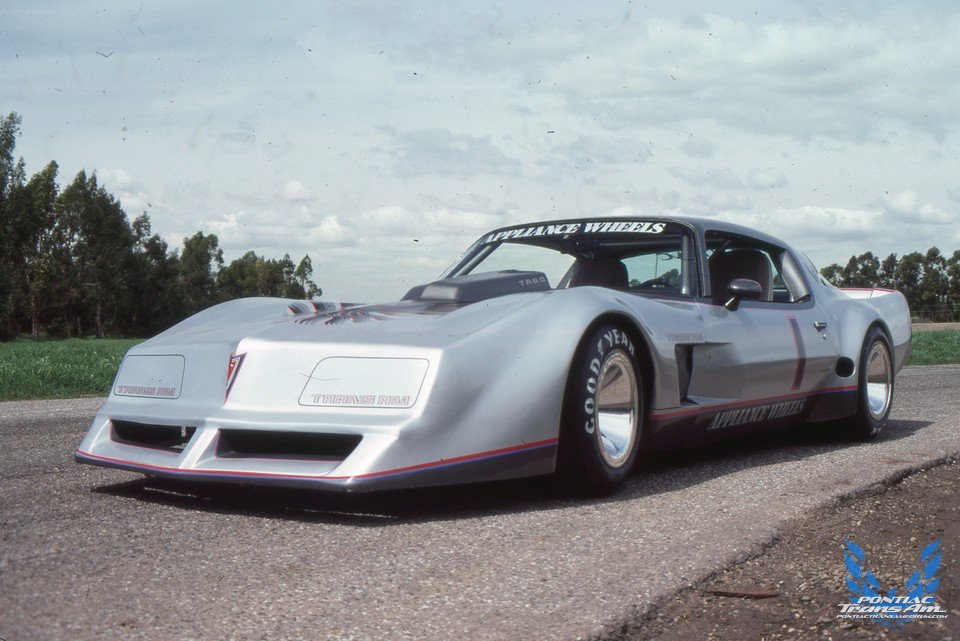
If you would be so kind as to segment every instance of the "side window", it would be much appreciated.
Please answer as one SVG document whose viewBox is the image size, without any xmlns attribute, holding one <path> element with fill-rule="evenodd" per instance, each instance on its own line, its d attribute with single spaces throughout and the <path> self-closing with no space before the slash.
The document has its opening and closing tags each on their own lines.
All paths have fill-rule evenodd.
<svg viewBox="0 0 960 641">
<path fill-rule="evenodd" d="M 682 260 L 680 248 L 678 247 L 674 250 L 667 249 L 653 251 L 621 259 L 627 269 L 629 287 L 633 289 L 648 288 L 679 289 L 681 285 L 681 274 Z"/>
<path fill-rule="evenodd" d="M 635 247 L 623 249 L 619 258 L 626 269 L 627 287 L 633 291 L 666 295 L 690 296 L 693 292 L 696 285 L 692 282 L 696 271 L 691 263 L 695 261 L 691 238 L 685 234 L 678 234 L 672 237 L 660 238 L 656 243 L 650 242 L 638 243 Z"/>
<path fill-rule="evenodd" d="M 808 294 L 805 284 L 799 278 L 794 262 L 783 248 L 761 243 L 751 238 L 708 231 L 706 235 L 711 287 L 714 298 L 723 297 L 730 282 L 738 278 L 753 280 L 760 284 L 762 292 L 761 300 L 766 302 L 791 303 L 805 299 Z"/>
</svg>

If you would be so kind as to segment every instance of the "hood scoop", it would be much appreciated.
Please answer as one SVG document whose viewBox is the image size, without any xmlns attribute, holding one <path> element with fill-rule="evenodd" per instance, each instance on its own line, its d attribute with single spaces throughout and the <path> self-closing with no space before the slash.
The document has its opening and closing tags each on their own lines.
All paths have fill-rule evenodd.
<svg viewBox="0 0 960 641">
<path fill-rule="evenodd" d="M 515 293 L 545 291 L 551 289 L 544 272 L 511 270 L 501 270 L 453 277 L 414 287 L 404 296 L 403 300 L 439 301 L 465 303 L 470 303 Z"/>
</svg>

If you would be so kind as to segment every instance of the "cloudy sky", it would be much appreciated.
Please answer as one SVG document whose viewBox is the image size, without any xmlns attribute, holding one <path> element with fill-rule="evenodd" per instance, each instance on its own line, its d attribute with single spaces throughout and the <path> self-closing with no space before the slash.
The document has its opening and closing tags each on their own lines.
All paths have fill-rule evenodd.
<svg viewBox="0 0 960 641">
<path fill-rule="evenodd" d="M 640 212 L 714 216 L 755 226 L 793 242 L 823 265 L 865 251 L 902 253 L 937 245 L 948 254 L 960 247 L 960 4 L 953 2 L 726 2 L 457 3 L 315 2 L 294 3 L 98 2 L 36 2 L 0 6 L 0 111 L 23 115 L 19 149 L 31 174 L 55 158 L 65 185 L 79 169 L 94 170 L 132 217 L 147 210 L 155 228 L 174 246 L 198 229 L 218 235 L 228 259 L 251 249 L 272 256 L 311 254 L 326 300 L 378 301 L 398 297 L 408 286 L 434 278 L 475 238 L 489 228 L 529 220 Z"/>
</svg>

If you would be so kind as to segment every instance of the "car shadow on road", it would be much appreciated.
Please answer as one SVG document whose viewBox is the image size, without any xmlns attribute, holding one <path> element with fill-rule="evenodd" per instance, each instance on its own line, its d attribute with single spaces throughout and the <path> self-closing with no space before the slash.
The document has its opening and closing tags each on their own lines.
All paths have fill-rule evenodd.
<svg viewBox="0 0 960 641">
<path fill-rule="evenodd" d="M 202 484 L 162 479 L 142 479 L 97 487 L 94 492 L 179 508 L 277 519 L 371 527 L 559 509 L 574 509 L 584 506 L 635 500 L 665 492 L 679 490 L 747 469 L 796 461 L 850 447 L 870 448 L 872 443 L 866 444 L 838 436 L 835 428 L 825 425 L 807 425 L 799 429 L 735 438 L 709 445 L 675 451 L 650 453 L 644 456 L 631 480 L 614 495 L 601 498 L 580 495 L 550 477 L 457 486 L 363 494 L 346 494 L 282 488 L 220 484 Z M 928 425 L 929 421 L 894 420 L 889 422 L 875 443 L 894 441 L 907 437 Z M 891 464 L 909 462 L 890 459 Z"/>
</svg>

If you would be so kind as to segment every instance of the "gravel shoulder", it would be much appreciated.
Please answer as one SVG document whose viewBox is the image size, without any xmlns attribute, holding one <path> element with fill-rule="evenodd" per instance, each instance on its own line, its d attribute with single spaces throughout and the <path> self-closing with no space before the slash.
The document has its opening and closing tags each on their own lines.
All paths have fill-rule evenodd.
<svg viewBox="0 0 960 641">
<path fill-rule="evenodd" d="M 750 639 L 898 640 L 957 639 L 960 635 L 960 461 L 953 461 L 915 473 L 897 482 L 876 486 L 833 507 L 824 508 L 785 527 L 783 534 L 758 556 L 722 570 L 659 605 L 626 636 L 632 641 L 658 641 Z M 844 583 L 847 574 L 842 558 L 842 546 L 847 538 L 864 548 L 867 564 L 885 588 L 896 586 L 902 596 L 904 582 L 918 566 L 921 548 L 939 538 L 943 557 L 937 601 L 948 612 L 947 619 L 910 621 L 901 629 L 887 630 L 873 620 L 837 620 L 838 604 L 849 600 Z M 766 597 L 724 596 L 716 592 Z"/>
<path fill-rule="evenodd" d="M 913 323 L 912 328 L 914 332 L 936 331 L 951 330 L 960 330 L 960 322 L 931 322 L 927 323 Z"/>
</svg>

